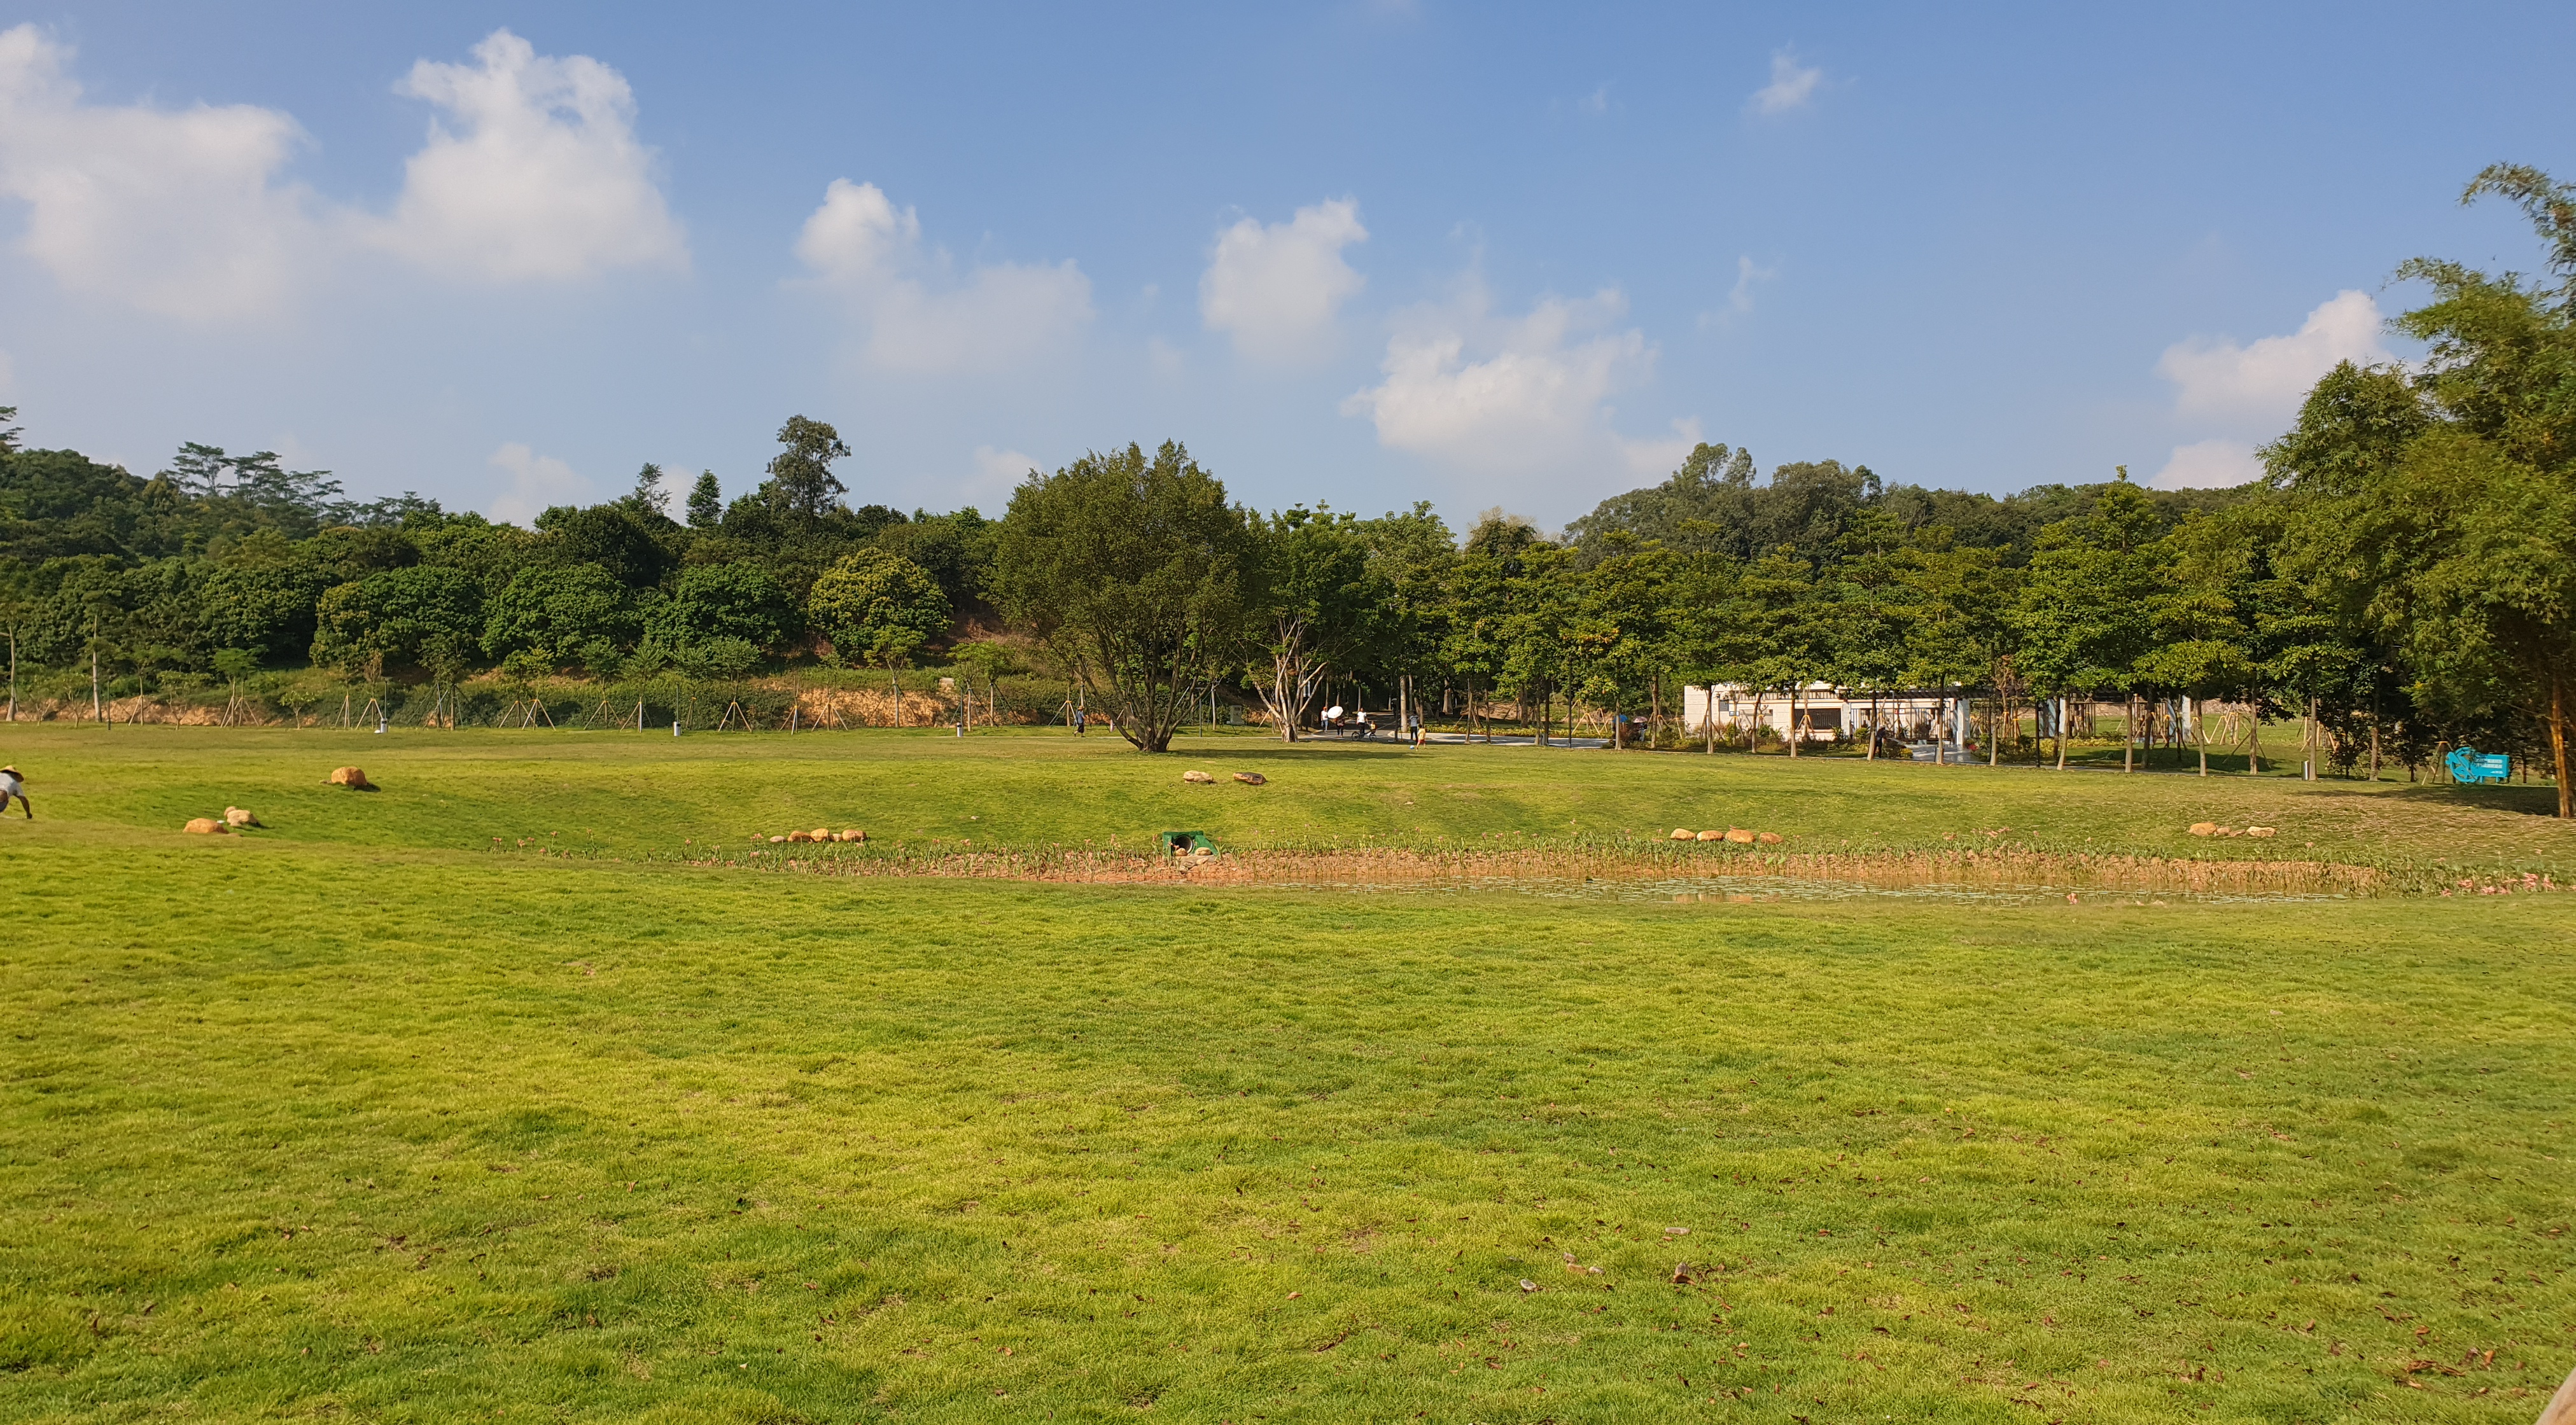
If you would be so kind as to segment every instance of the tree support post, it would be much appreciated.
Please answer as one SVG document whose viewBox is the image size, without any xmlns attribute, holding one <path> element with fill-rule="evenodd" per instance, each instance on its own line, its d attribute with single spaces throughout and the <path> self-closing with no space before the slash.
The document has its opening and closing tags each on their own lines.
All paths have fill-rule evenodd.
<svg viewBox="0 0 2576 1425">
<path fill-rule="evenodd" d="M 2576 819 L 2576 784 L 2571 783 L 2567 732 L 2568 702 L 2567 677 L 2562 671 L 2552 675 L 2550 732 L 2557 789 L 2558 814 L 2561 819 Z"/>
</svg>

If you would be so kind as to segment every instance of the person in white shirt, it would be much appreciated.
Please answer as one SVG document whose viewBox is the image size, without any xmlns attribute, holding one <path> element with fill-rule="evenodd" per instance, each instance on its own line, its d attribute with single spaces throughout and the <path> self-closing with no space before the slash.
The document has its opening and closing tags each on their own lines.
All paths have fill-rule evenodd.
<svg viewBox="0 0 2576 1425">
<path fill-rule="evenodd" d="M 24 783 L 22 775 L 14 766 L 0 766 L 0 815 L 4 815 L 9 802 L 13 797 L 20 806 L 27 819 L 32 819 L 32 809 L 23 790 Z"/>
</svg>

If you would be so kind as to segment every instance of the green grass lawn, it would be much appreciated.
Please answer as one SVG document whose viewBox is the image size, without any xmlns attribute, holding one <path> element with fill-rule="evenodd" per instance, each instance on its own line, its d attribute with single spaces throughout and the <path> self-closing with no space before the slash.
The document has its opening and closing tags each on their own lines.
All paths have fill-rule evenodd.
<svg viewBox="0 0 2576 1425">
<path fill-rule="evenodd" d="M 1135 840 L 1169 822 L 1255 843 L 1633 834 L 1735 820 L 1820 839 L 1914 843 L 2005 823 L 2069 842 L 2218 854 L 2174 818 L 2269 819 L 2323 851 L 2564 866 L 2570 841 L 2518 793 L 1469 748 L 1422 755 L 1225 741 L 1159 760 L 1034 738 L 361 736 L 123 729 L 11 734 L 43 819 L 0 826 L 15 934 L 0 958 L 0 1415 L 11 1419 L 1585 1421 L 2527 1421 L 2576 1356 L 2569 1241 L 2576 919 L 2556 895 L 2221 905 L 1681 904 L 762 875 L 660 858 L 693 842 L 830 822 L 892 839 Z M 175 832 L 229 800 L 273 823 L 238 840 Z M 1269 787 L 1179 785 L 1199 766 L 1266 771 Z M 319 786 L 351 760 L 387 787 L 372 797 Z M 523 839 L 574 841 L 588 858 L 523 855 Z"/>
<path fill-rule="evenodd" d="M 2436 787 L 2236 776 L 1940 766 L 1815 757 L 1623 753 L 1558 748 L 1281 743 L 1250 733 L 1185 738 L 1171 758 L 1137 756 L 1115 737 L 1009 732 L 959 741 L 943 733 L 703 734 L 395 730 L 392 734 L 161 727 L 72 729 L 56 724 L 0 732 L 45 815 L 159 833 L 238 802 L 273 823 L 272 840 L 470 850 L 529 843 L 626 858 L 748 851 L 755 838 L 818 825 L 866 827 L 875 847 L 1110 845 L 1145 849 L 1162 829 L 1202 829 L 1235 847 L 1490 846 L 1664 838 L 1675 826 L 1774 829 L 1794 848 L 1944 848 L 1954 839 L 2010 827 L 2008 842 L 2151 855 L 2313 858 L 2576 878 L 2576 827 L 2555 820 L 2549 787 Z M 2186 831 L 2195 821 L 2278 826 L 2274 841 L 2195 839 Z M 356 798 L 322 783 L 335 763 L 361 764 L 386 791 Z M 1215 773 L 1214 787 L 1181 782 L 1190 767 Z M 1259 789 L 1232 782 L 1235 771 L 1266 775 Z"/>
</svg>

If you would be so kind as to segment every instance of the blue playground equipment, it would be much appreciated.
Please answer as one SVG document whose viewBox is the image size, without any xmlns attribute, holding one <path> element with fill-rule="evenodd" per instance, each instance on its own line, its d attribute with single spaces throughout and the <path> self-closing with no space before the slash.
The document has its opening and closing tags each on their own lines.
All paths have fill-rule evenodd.
<svg viewBox="0 0 2576 1425">
<path fill-rule="evenodd" d="M 2508 780 L 2511 768 L 2510 756 L 2503 754 L 2479 754 L 2473 747 L 2462 746 L 2449 753 L 2444 762 L 2453 781 L 2462 784 L 2503 783 Z"/>
</svg>

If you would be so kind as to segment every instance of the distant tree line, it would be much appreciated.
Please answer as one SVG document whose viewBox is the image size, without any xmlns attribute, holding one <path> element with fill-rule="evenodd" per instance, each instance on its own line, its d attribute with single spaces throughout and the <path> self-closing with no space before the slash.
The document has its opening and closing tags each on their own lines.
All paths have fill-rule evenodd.
<svg viewBox="0 0 2576 1425">
<path fill-rule="evenodd" d="M 593 506 L 549 508 L 526 530 L 411 495 L 364 503 L 345 500 L 328 472 L 284 472 L 271 452 L 242 456 L 194 443 L 149 479 L 61 450 L 18 450 L 13 427 L 0 451 L 0 610 L 24 664 L 85 667 L 93 656 L 136 687 L 175 675 L 310 661 L 360 678 L 457 677 L 491 666 L 526 675 L 630 675 L 668 669 L 739 678 L 800 647 L 839 661 L 899 665 L 948 635 L 957 611 L 976 612 L 996 531 L 971 508 L 943 516 L 846 505 L 831 463 L 847 453 L 831 426 L 797 416 L 780 431 L 781 450 L 759 487 L 726 504 L 712 473 L 702 475 L 674 519 L 659 468 L 646 465 L 626 497 Z"/>
<path fill-rule="evenodd" d="M 2347 750 L 2369 743 L 2411 763 L 2446 741 L 2549 751 L 2571 816 L 2566 737 L 2576 701 L 2576 191 L 2528 168 L 2493 167 L 2467 190 L 2518 202 L 2548 245 L 2546 281 L 2421 259 L 2400 270 L 2435 294 L 2397 324 L 2429 346 L 2420 366 L 2338 367 L 2315 386 L 2293 429 L 2265 449 L 2266 480 L 2234 491 L 2153 491 L 2120 478 L 1999 497 L 1897 484 L 1835 461 L 1779 465 L 1762 477 L 1748 451 L 1702 443 L 1667 481 L 1609 499 L 1554 538 L 1498 509 L 1458 536 L 1426 504 L 1369 520 L 1322 507 L 1246 510 L 1177 443 L 1099 453 L 1023 482 L 1002 519 L 848 506 L 833 464 L 849 453 L 829 424 L 789 419 L 761 485 L 727 504 L 706 473 L 674 518 L 651 465 L 621 500 L 548 510 L 525 530 L 414 497 L 352 503 L 329 475 L 193 444 L 150 479 L 0 435 L 0 592 L 20 656 L 42 666 L 101 663 L 134 680 L 308 660 L 362 677 L 654 672 L 736 677 L 795 657 L 898 670 L 980 622 L 1006 624 L 1049 651 L 1140 749 L 1159 752 L 1214 694 L 1261 705 L 1291 738 L 1332 692 L 1451 695 L 1665 717 L 1687 684 L 1957 692 L 2006 711 L 2060 696 L 2223 700 L 2307 719 Z"/>
</svg>

